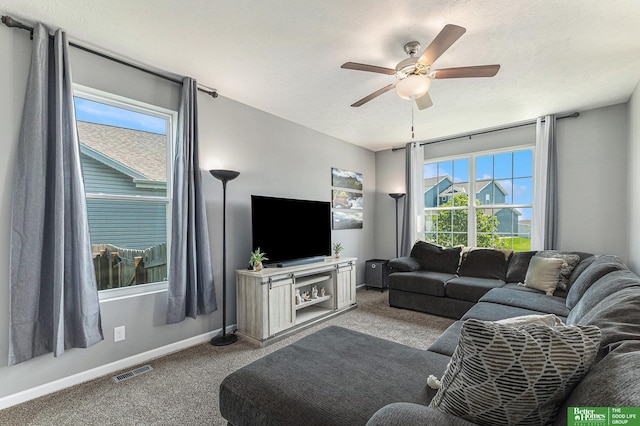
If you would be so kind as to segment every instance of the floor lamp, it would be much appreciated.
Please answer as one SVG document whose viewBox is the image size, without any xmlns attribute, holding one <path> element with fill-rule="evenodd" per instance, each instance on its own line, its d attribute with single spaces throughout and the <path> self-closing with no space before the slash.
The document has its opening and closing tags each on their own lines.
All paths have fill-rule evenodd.
<svg viewBox="0 0 640 426">
<path fill-rule="evenodd" d="M 406 195 L 404 194 L 406 193 L 390 193 L 389 196 L 394 199 L 395 199 L 396 205 L 396 224 L 395 228 L 396 234 L 395 238 L 396 240 L 396 258 L 399 257 L 398 248 L 398 200 Z"/>
<path fill-rule="evenodd" d="M 237 337 L 234 333 L 228 334 L 226 332 L 226 288 L 227 284 L 226 279 L 226 211 L 226 188 L 227 182 L 238 177 L 240 173 L 236 171 L 226 170 L 209 170 L 211 175 L 222 182 L 223 190 L 223 297 L 223 308 L 222 312 L 223 324 L 222 328 L 223 332 L 221 336 L 215 337 L 211 339 L 211 344 L 215 346 L 224 346 L 229 345 L 237 341 Z"/>
</svg>

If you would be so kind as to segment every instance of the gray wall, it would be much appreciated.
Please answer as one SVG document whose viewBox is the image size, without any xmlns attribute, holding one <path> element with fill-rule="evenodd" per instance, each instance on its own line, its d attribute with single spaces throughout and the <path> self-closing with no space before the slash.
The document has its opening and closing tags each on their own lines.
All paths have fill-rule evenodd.
<svg viewBox="0 0 640 426">
<path fill-rule="evenodd" d="M 211 168 L 231 168 L 241 171 L 240 178 L 228 184 L 228 270 L 246 267 L 250 250 L 250 194 L 257 194 L 330 201 L 330 168 L 337 167 L 364 173 L 364 230 L 333 231 L 332 239 L 343 243 L 345 256 L 359 257 L 358 283 L 364 280 L 364 261 L 374 255 L 375 200 L 375 153 L 346 143 L 222 97 L 215 99 L 201 93 L 199 97 L 200 131 L 200 151 L 211 240 L 217 296 L 221 299 L 221 207 L 222 185 L 205 171 Z M 118 366 L 122 368 L 166 347 L 173 347 L 180 342 L 196 339 L 222 326 L 221 311 L 165 326 L 166 292 L 105 301 L 101 305 L 105 341 L 87 349 L 72 349 L 55 359 L 50 354 L 10 367 L 6 366 L 8 350 L 9 272 L 8 266 L 11 210 L 12 160 L 15 153 L 31 51 L 28 33 L 0 26 L 0 55 L 8 60 L 0 61 L 0 111 L 1 144 L 5 155 L 0 156 L 0 274 L 5 277 L 0 283 L 0 318 L 0 401 L 38 386 L 52 382 L 72 384 L 79 377 L 109 367 Z M 73 78 L 78 83 L 175 110 L 178 104 L 178 90 L 175 84 L 117 65 L 89 54 L 72 49 Z M 235 323 L 234 273 L 228 273 L 229 303 L 228 324 Z M 113 343 L 113 327 L 126 325 L 126 341 Z"/>
<path fill-rule="evenodd" d="M 640 82 L 639 82 L 628 104 L 629 136 L 628 174 L 629 190 L 627 196 L 629 203 L 628 213 L 629 227 L 629 267 L 637 272 L 640 271 L 640 166 Z"/>
<path fill-rule="evenodd" d="M 557 125 L 559 184 L 559 249 L 587 251 L 619 255 L 625 261 L 629 260 L 627 217 L 629 206 L 627 190 L 632 180 L 627 172 L 628 140 L 627 103 L 581 112 L 580 117 L 558 120 Z M 425 159 L 436 158 L 492 149 L 535 143 L 535 125 L 425 146 Z M 404 192 L 404 151 L 392 152 L 388 150 L 376 153 L 376 171 L 380 190 L 384 181 L 389 183 L 383 192 L 396 184 Z M 395 220 L 392 208 L 378 208 L 377 224 L 391 223 Z M 377 253 L 389 254 L 389 247 L 384 238 L 377 238 Z M 640 161 L 640 148 L 635 149 L 635 162 Z M 640 195 L 640 183 L 634 186 L 636 198 Z M 381 198 L 379 202 L 381 207 L 385 204 Z M 636 121 L 639 109 L 636 105 Z M 636 122 L 636 145 L 638 141 Z M 635 225 L 640 229 L 640 221 Z"/>
</svg>

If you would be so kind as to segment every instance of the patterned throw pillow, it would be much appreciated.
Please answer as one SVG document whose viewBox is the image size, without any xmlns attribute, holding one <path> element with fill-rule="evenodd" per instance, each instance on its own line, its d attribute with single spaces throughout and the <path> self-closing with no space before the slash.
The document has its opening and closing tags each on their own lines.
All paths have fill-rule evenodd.
<svg viewBox="0 0 640 426">
<path fill-rule="evenodd" d="M 600 331 L 596 326 L 568 326 L 552 327 L 534 324 L 517 327 L 513 327 L 492 322 L 469 319 L 462 326 L 459 342 L 441 382 L 441 386 L 429 406 L 481 425 L 520 424 L 545 425 L 554 419 L 562 402 L 587 372 L 593 363 L 602 337 Z"/>
<path fill-rule="evenodd" d="M 564 263 L 561 268 L 558 282 L 557 287 L 563 290 L 568 290 L 569 277 L 575 268 L 580 262 L 581 258 L 575 254 L 562 253 L 554 250 L 549 250 L 545 251 L 541 251 L 536 254 L 536 256 L 550 258 L 555 258 L 562 259 Z"/>
</svg>

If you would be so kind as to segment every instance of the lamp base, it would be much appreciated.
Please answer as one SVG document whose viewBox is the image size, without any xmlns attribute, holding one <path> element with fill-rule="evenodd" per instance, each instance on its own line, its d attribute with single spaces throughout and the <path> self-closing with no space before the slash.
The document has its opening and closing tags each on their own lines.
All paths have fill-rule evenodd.
<svg viewBox="0 0 640 426">
<path fill-rule="evenodd" d="M 234 334 L 228 334 L 216 337 L 215 337 L 211 339 L 211 344 L 215 346 L 226 346 L 235 343 L 238 339 L 236 335 Z"/>
</svg>

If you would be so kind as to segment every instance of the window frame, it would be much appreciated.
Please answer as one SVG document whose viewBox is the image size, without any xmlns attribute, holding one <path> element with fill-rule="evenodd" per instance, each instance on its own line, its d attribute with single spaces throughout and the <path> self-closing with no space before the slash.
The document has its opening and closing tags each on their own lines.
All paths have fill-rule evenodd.
<svg viewBox="0 0 640 426">
<path fill-rule="evenodd" d="M 514 153 L 518 151 L 531 150 L 533 158 L 535 159 L 535 143 L 531 143 L 502 148 L 478 151 L 464 154 L 445 156 L 437 158 L 431 158 L 424 161 L 424 165 L 449 161 L 453 162 L 457 160 L 468 159 L 469 187 L 469 206 L 454 206 L 442 208 L 438 205 L 428 208 L 424 205 L 425 229 L 423 237 L 426 241 L 427 228 L 426 226 L 427 210 L 436 212 L 443 211 L 450 211 L 467 209 L 467 246 L 475 247 L 477 244 L 477 230 L 476 219 L 478 210 L 488 209 L 497 210 L 500 208 L 528 208 L 533 210 L 534 205 L 533 198 L 531 204 L 516 203 L 508 204 L 483 204 L 479 206 L 476 199 L 477 178 L 476 173 L 476 158 L 484 156 L 495 155 L 503 153 Z M 532 164 L 532 191 L 534 190 L 535 180 L 533 175 L 535 174 L 535 168 Z M 530 232 L 532 233 L 534 224 L 532 223 Z M 492 179 L 497 182 L 501 179 Z M 427 189 L 423 187 L 423 193 Z"/>
<path fill-rule="evenodd" d="M 168 249 L 171 245 L 171 224 L 173 196 L 173 179 L 175 144 L 177 133 L 177 124 L 178 112 L 101 90 L 73 83 L 73 96 L 76 97 L 132 111 L 166 120 L 166 136 L 167 140 L 166 159 L 167 168 L 166 185 L 166 191 L 164 196 L 133 195 L 101 193 L 90 193 L 85 191 L 85 196 L 87 200 L 91 199 L 136 202 L 149 202 L 166 204 L 166 242 Z M 168 280 L 142 284 L 131 286 L 100 290 L 98 292 L 100 302 L 106 302 L 155 293 L 168 291 Z M 168 272 L 170 259 L 169 250 L 167 250 L 167 272 Z"/>
</svg>

